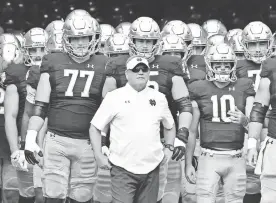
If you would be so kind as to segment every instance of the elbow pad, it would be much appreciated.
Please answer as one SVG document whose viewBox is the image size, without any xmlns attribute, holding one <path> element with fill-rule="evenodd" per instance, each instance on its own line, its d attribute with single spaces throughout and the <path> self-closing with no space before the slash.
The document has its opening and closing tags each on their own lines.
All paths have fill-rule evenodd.
<svg viewBox="0 0 276 203">
<path fill-rule="evenodd" d="M 266 116 L 266 112 L 267 112 L 269 107 L 261 104 L 262 103 L 254 102 L 253 107 L 250 114 L 250 122 L 257 122 L 263 124 Z"/>
<path fill-rule="evenodd" d="M 47 116 L 49 103 L 47 103 L 39 101 L 35 101 L 34 109 L 33 112 L 33 116 L 37 116 L 42 118 L 44 121 Z"/>
<path fill-rule="evenodd" d="M 192 114 L 192 105 L 190 100 L 189 97 L 182 97 L 182 98 L 175 100 L 176 106 L 177 104 L 177 109 L 179 112 L 180 115 L 183 112 L 188 112 Z"/>
<path fill-rule="evenodd" d="M 181 127 L 183 128 L 178 129 L 176 136 L 176 138 L 177 138 L 181 141 L 186 144 L 188 143 L 189 131 L 186 127 Z"/>
</svg>

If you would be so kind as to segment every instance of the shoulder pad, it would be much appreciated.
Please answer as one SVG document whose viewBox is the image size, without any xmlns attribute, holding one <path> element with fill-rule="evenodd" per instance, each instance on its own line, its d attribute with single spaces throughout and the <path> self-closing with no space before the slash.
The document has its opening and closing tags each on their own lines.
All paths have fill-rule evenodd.
<svg viewBox="0 0 276 203">
<path fill-rule="evenodd" d="M 31 86 L 33 89 L 37 89 L 37 87 L 40 77 L 40 70 L 38 66 L 33 66 L 29 69 L 26 80 L 27 84 Z"/>
<path fill-rule="evenodd" d="M 250 96 L 255 96 L 256 92 L 255 93 L 253 81 L 249 78 L 241 78 L 243 79 L 238 79 L 236 82 L 235 86 L 240 89 L 242 90 L 240 91 L 244 91 L 248 98 L 249 95 Z"/>
<path fill-rule="evenodd" d="M 5 86 L 7 85 L 16 84 L 17 84 L 25 80 L 26 80 L 26 75 L 28 68 L 23 64 L 17 64 L 11 63 L 7 68 L 2 76 L 2 80 Z"/>
<path fill-rule="evenodd" d="M 129 56 L 122 55 L 117 57 L 111 58 L 107 61 L 105 71 L 107 76 L 116 77 L 114 76 L 118 73 L 123 73 L 124 75 L 126 68 L 126 62 L 129 57 Z"/>
<path fill-rule="evenodd" d="M 261 65 L 261 71 L 260 76 L 263 77 L 270 77 L 272 72 L 274 71 L 276 64 L 276 58 L 274 57 L 270 57 L 272 58 L 268 58 L 264 61 L 263 62 Z"/>
<path fill-rule="evenodd" d="M 156 63 L 157 64 L 159 65 L 161 69 L 167 69 L 171 74 L 179 76 L 184 77 L 184 73 L 182 64 L 182 60 L 180 58 L 173 56 L 165 55 L 161 55 L 163 56 L 157 55 L 159 56 L 155 56 L 155 60 L 150 64 L 153 64 L 153 67 Z"/>
<path fill-rule="evenodd" d="M 198 81 L 194 81 L 189 84 L 188 87 L 189 92 L 191 100 L 195 100 L 199 98 L 202 92 L 206 91 L 206 87 L 208 86 L 208 81 L 204 80 L 196 80 Z"/>
<path fill-rule="evenodd" d="M 61 52 L 57 52 L 55 53 L 51 53 L 44 56 L 42 62 L 40 69 L 41 74 L 42 73 L 46 73 L 53 72 L 53 65 L 51 64 L 58 64 L 63 62 L 61 61 L 68 63 L 68 57 L 66 53 Z"/>
</svg>

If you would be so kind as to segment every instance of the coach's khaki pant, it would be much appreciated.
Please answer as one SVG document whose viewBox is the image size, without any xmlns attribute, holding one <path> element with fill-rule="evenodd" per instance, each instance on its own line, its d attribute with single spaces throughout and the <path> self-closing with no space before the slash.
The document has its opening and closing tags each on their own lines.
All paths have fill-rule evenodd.
<svg viewBox="0 0 276 203">
<path fill-rule="evenodd" d="M 97 167 L 94 155 L 91 144 L 89 140 L 74 139 L 66 137 L 60 136 L 51 132 L 47 132 L 45 137 L 44 160 L 42 183 L 43 185 L 43 193 L 44 197 L 51 198 L 65 199 L 67 196 L 77 201 L 83 202 L 87 201 L 91 199 L 93 195 L 93 190 L 96 179 Z"/>
</svg>

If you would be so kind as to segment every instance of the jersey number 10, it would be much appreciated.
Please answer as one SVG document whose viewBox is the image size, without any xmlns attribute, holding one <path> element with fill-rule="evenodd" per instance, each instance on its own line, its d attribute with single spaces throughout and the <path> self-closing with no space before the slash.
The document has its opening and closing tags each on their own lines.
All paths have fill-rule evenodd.
<svg viewBox="0 0 276 203">
<path fill-rule="evenodd" d="M 92 82 L 94 75 L 94 71 L 76 70 L 69 69 L 65 69 L 64 72 L 64 76 L 68 76 L 72 75 L 66 92 L 65 91 L 65 96 L 69 96 L 72 97 L 74 96 L 73 91 L 75 84 L 79 76 L 80 77 L 82 78 L 87 77 L 87 79 L 83 90 L 81 93 L 81 97 L 89 97 L 89 93 Z"/>
<path fill-rule="evenodd" d="M 211 100 L 213 104 L 213 113 L 212 122 L 221 122 L 221 120 L 224 122 L 230 122 L 232 121 L 228 118 L 231 116 L 227 116 L 227 112 L 226 103 L 228 100 L 230 108 L 231 111 L 235 111 L 235 101 L 233 96 L 231 95 L 223 95 L 220 99 L 219 101 L 218 101 L 218 97 L 217 95 L 213 95 L 211 98 Z M 219 115 L 219 107 L 218 103 L 219 102 L 220 102 L 220 118 Z"/>
</svg>

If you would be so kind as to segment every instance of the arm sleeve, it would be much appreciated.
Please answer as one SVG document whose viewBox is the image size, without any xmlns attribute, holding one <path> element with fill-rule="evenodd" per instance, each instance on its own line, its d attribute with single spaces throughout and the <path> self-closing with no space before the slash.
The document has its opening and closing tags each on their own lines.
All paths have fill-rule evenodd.
<svg viewBox="0 0 276 203">
<path fill-rule="evenodd" d="M 172 128 L 174 124 L 174 120 L 170 110 L 168 104 L 167 100 L 165 96 L 164 95 L 161 101 L 162 103 L 162 122 L 163 126 L 167 129 L 171 129 Z"/>
<path fill-rule="evenodd" d="M 114 110 L 115 109 L 113 103 L 114 103 L 114 99 L 111 98 L 116 98 L 109 93 L 108 93 L 102 102 L 96 113 L 93 118 L 91 122 L 91 124 L 95 126 L 98 130 L 104 131 L 105 127 L 111 122 L 115 115 Z"/>
</svg>

